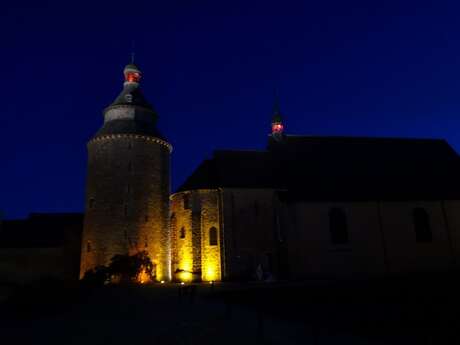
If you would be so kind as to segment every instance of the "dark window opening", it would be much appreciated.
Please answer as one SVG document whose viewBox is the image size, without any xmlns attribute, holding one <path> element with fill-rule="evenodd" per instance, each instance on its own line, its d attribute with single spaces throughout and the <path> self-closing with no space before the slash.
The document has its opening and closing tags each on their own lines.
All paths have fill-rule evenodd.
<svg viewBox="0 0 460 345">
<path fill-rule="evenodd" d="M 130 140 L 128 143 L 128 149 L 132 149 L 132 143 Z"/>
<path fill-rule="evenodd" d="M 92 209 L 94 208 L 95 204 L 95 200 L 94 198 L 90 198 L 89 201 L 89 208 Z"/>
<path fill-rule="evenodd" d="M 218 238 L 217 229 L 215 227 L 211 227 L 209 230 L 209 244 L 210 246 L 214 246 L 218 245 Z"/>
<path fill-rule="evenodd" d="M 259 214 L 259 205 L 257 201 L 255 201 L 254 204 L 254 210 L 255 216 L 258 216 Z"/>
<path fill-rule="evenodd" d="M 144 217 L 145 222 L 147 223 L 149 221 L 149 217 L 150 216 L 146 215 Z"/>
<path fill-rule="evenodd" d="M 180 230 L 180 239 L 185 239 L 186 231 L 184 227 L 183 226 Z"/>
<path fill-rule="evenodd" d="M 329 224 L 331 240 L 331 244 L 345 244 L 349 241 L 346 215 L 344 211 L 338 208 L 332 208 L 329 212 Z"/>
<path fill-rule="evenodd" d="M 91 243 L 89 240 L 87 243 L 87 251 L 88 253 L 91 252 L 92 248 L 91 247 Z"/>
<path fill-rule="evenodd" d="M 416 238 L 416 242 L 432 242 L 432 233 L 431 229 L 429 216 L 426 210 L 422 208 L 415 208 L 413 211 L 413 221 Z"/>
<path fill-rule="evenodd" d="M 132 170 L 132 163 L 130 160 L 128 163 L 128 172 L 131 172 Z"/>
<path fill-rule="evenodd" d="M 128 206 L 126 205 L 124 205 L 124 216 L 127 216 L 128 214 Z"/>
</svg>

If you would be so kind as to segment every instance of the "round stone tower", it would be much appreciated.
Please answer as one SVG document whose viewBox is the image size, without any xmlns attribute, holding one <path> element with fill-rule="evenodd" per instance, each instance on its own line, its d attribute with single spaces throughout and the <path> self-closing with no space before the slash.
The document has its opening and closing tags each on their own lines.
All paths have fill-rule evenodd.
<svg viewBox="0 0 460 345">
<path fill-rule="evenodd" d="M 109 264 L 112 257 L 117 254 L 132 254 L 146 250 L 155 265 L 156 280 L 171 280 L 169 226 L 170 160 L 171 145 L 162 137 L 156 126 L 157 116 L 153 108 L 145 99 L 140 89 L 141 71 L 133 64 L 128 64 L 124 70 L 125 81 L 123 89 L 113 103 L 104 110 L 104 125 L 88 143 L 88 161 L 85 216 L 82 245 L 80 276 L 82 278 L 85 272 L 98 266 Z"/>
</svg>

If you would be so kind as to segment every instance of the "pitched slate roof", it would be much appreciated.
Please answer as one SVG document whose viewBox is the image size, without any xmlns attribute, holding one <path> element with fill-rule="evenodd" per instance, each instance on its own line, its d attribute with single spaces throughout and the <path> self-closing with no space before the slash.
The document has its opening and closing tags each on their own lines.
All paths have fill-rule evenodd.
<svg viewBox="0 0 460 345">
<path fill-rule="evenodd" d="M 203 189 L 224 187 L 233 188 L 248 188 L 251 186 L 254 188 L 270 188 L 272 185 L 271 169 L 263 169 L 270 166 L 270 158 L 265 151 L 241 151 L 222 150 L 214 152 L 214 158 L 203 161 L 199 166 L 178 190 L 179 191 L 195 189 Z"/>
<path fill-rule="evenodd" d="M 287 191 L 283 196 L 291 200 L 327 200 L 442 199 L 460 199 L 460 158 L 446 141 L 434 139 L 417 139 L 293 136 L 287 135 L 280 143 L 270 138 L 267 150 L 258 152 L 232 151 L 217 151 L 212 159 L 202 163 L 178 190 L 204 188 L 273 188 Z"/>
<path fill-rule="evenodd" d="M 142 91 L 138 84 L 132 83 L 134 84 L 125 84 L 122 90 L 115 100 L 111 103 L 109 107 L 120 105 L 130 105 L 139 106 L 153 111 L 152 105 L 148 102 L 144 96 Z"/>
<path fill-rule="evenodd" d="M 35 213 L 30 215 L 27 219 L 15 220 L 6 220 L 1 222 L 0 229 L 0 248 L 46 248 L 62 246 L 70 237 L 80 238 L 83 228 L 83 213 L 61 213 L 39 214 Z"/>
</svg>

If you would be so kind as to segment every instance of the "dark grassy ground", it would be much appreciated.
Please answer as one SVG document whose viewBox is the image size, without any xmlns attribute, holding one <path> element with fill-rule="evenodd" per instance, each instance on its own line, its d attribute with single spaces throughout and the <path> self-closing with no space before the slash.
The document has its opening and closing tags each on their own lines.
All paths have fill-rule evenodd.
<svg viewBox="0 0 460 345">
<path fill-rule="evenodd" d="M 302 284 L 276 285 L 261 287 L 240 287 L 219 292 L 220 297 L 232 303 L 248 305 L 274 317 L 301 323 L 315 334 L 346 334 L 391 344 L 459 344 L 460 314 L 460 273 L 419 275 L 382 279 L 333 282 L 311 282 Z"/>
<path fill-rule="evenodd" d="M 458 344 L 460 339 L 457 334 L 460 324 L 460 281 L 456 273 L 450 273 L 370 280 L 339 282 L 314 281 L 294 284 L 282 283 L 264 284 L 258 283 L 236 284 L 196 285 L 194 295 L 191 287 L 183 289 L 180 297 L 178 285 L 167 285 L 123 287 L 116 286 L 91 289 L 76 285 L 68 285 L 55 281 L 44 281 L 33 286 L 15 288 L 7 301 L 0 304 L 0 339 L 6 344 L 131 344 L 140 343 L 163 344 L 342 344 Z"/>
</svg>

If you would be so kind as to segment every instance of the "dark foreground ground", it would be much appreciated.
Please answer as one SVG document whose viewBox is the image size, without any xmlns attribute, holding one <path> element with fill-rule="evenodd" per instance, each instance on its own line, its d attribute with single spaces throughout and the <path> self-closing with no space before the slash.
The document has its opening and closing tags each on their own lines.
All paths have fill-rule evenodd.
<svg viewBox="0 0 460 345">
<path fill-rule="evenodd" d="M 128 287 L 113 286 L 95 289 L 90 289 L 79 286 L 65 286 L 58 282 L 45 281 L 35 286 L 19 288 L 9 288 L 9 298 L 0 303 L 0 339 L 2 344 L 198 344 L 411 344 L 460 344 L 460 281 L 456 273 L 445 274 L 376 280 L 337 282 L 313 281 L 300 284 L 275 283 L 265 284 L 223 284 L 212 286 L 208 284 L 181 287 L 177 284 Z"/>
</svg>

